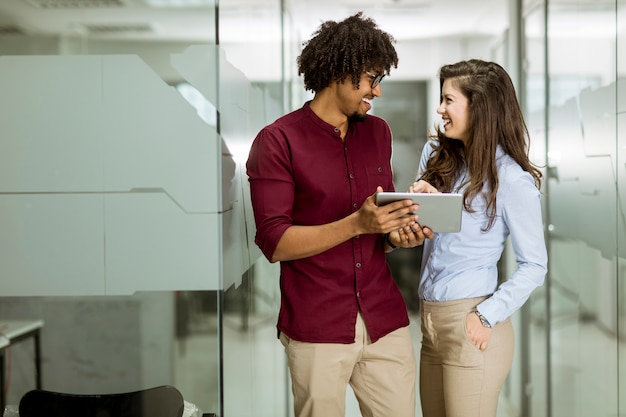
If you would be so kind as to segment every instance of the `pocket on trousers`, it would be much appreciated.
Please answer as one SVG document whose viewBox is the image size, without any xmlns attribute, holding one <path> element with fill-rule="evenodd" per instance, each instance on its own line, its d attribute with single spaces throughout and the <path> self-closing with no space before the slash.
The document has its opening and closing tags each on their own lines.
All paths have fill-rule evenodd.
<svg viewBox="0 0 626 417">
<path fill-rule="evenodd" d="M 286 348 L 287 348 L 290 342 L 290 338 L 283 333 L 285 332 L 280 332 L 279 335 L 279 339 L 282 345 Z"/>
<path fill-rule="evenodd" d="M 466 366 L 482 366 L 484 361 L 483 360 L 483 352 L 473 343 L 468 334 L 466 325 L 467 315 L 466 313 L 460 321 L 459 326 L 460 332 L 462 333 L 462 337 L 460 349 L 460 358 Z"/>
</svg>

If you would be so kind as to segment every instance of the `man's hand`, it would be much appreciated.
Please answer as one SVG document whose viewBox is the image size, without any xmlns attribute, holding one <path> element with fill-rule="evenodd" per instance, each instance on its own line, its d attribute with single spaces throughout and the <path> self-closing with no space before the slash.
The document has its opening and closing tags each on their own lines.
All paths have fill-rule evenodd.
<svg viewBox="0 0 626 417">
<path fill-rule="evenodd" d="M 360 232 L 358 234 L 373 233 L 389 233 L 389 241 L 396 247 L 410 248 L 422 245 L 425 239 L 434 237 L 434 232 L 428 228 L 422 228 L 417 221 L 418 216 L 413 213 L 419 210 L 419 204 L 414 204 L 412 200 L 402 200 L 390 203 L 383 206 L 377 206 L 375 203 L 375 193 L 367 198 L 356 214 Z M 382 192 L 384 188 L 377 186 L 377 192 Z"/>
<path fill-rule="evenodd" d="M 401 200 L 382 206 L 375 205 L 375 193 L 367 198 L 357 213 L 360 234 L 373 233 L 387 233 L 391 231 L 410 227 L 410 225 L 416 225 L 417 216 L 413 212 L 419 209 L 419 205 L 413 203 L 412 200 Z M 378 186 L 376 192 L 383 192 L 382 187 Z"/>
</svg>

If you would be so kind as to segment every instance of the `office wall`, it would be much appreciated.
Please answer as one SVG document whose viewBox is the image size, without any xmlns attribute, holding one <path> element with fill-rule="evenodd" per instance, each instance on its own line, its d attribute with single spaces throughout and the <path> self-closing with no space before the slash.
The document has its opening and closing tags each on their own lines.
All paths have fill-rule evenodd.
<svg viewBox="0 0 626 417">
<path fill-rule="evenodd" d="M 2 224 L 2 289 L 16 296 L 0 299 L 0 316 L 44 318 L 44 382 L 48 388 L 107 390 L 174 382 L 190 399 L 209 411 L 279 416 L 289 414 L 289 392 L 283 357 L 265 349 L 261 340 L 272 339 L 278 302 L 276 265 L 270 265 L 256 253 L 242 162 L 246 154 L 246 144 L 260 126 L 301 103 L 306 96 L 293 73 L 298 40 L 285 35 L 283 43 L 248 44 L 224 37 L 220 49 L 212 44 L 109 42 L 71 38 L 0 36 L 0 64 L 14 75 L 1 81 L 0 107 L 14 135 L 0 138 L 4 153 L 1 178 Z M 506 393 L 520 415 L 551 416 L 619 415 L 625 413 L 623 319 L 626 303 L 623 289 L 625 236 L 623 219 L 624 145 L 625 4 L 623 0 L 577 4 L 564 11 L 549 3 L 550 15 L 543 14 L 543 2 L 531 2 L 525 11 L 524 92 L 536 160 L 547 164 L 544 196 L 550 251 L 550 275 L 547 284 L 529 300 L 528 333 L 518 332 L 522 349 L 528 348 L 531 362 L 529 385 L 507 384 Z M 501 58 L 502 39 L 449 39 L 399 43 L 400 65 L 385 82 L 417 80 L 428 83 L 427 126 L 432 125 L 437 98 L 436 71 L 440 65 L 468 57 Z M 177 321 L 188 313 L 206 328 L 190 336 L 209 335 L 204 361 L 185 377 L 173 365 L 195 339 L 178 335 Z M 140 127 L 162 122 L 149 138 L 160 141 L 156 151 L 140 133 L 124 143 L 117 135 L 121 119 L 137 133 Z M 183 81 L 190 82 L 212 106 L 205 115 L 200 104 L 192 106 L 174 86 Z M 198 138 L 199 146 L 168 147 L 168 131 Z M 108 133 L 91 134 L 90 126 L 72 126 L 78 113 L 86 113 Z M 26 371 L 23 380 L 15 377 L 10 398 L 13 402 L 33 383 Z M 59 75 L 48 82 L 41 78 L 36 96 L 24 77 Z M 73 81 L 64 73 L 65 65 L 88 68 Z M 103 329 L 99 346 L 84 342 L 92 329 Z M 199 226 L 189 219 L 220 218 L 214 230 L 202 219 Z M 34 276 L 53 297 L 31 289 Z M 116 89 L 106 89 L 109 71 L 116 73 Z M 48 73 L 41 65 L 62 63 L 63 69 Z M 87 372 L 106 370 L 79 387 Z M 211 75 L 222 72 L 220 95 Z M 139 281 L 147 292 L 130 295 Z M 561 18 L 565 18 L 570 30 L 560 34 Z M 178 163 L 181 151 L 195 163 Z M 204 205 L 222 201 L 215 210 L 203 210 Z M 166 124 L 168 114 L 177 114 L 173 127 Z M 73 146 L 71 154 L 63 154 L 62 142 Z M 218 108 L 223 129 L 215 133 Z M 198 300 L 211 302 L 203 309 L 193 307 Z M 279 100 L 275 94 L 275 82 L 283 84 Z M 515 368 L 511 375 L 517 382 L 523 369 Z M 266 391 L 268 378 L 274 381 L 269 396 Z M 590 26 L 603 28 L 598 34 L 587 31 Z M 132 124 L 136 116 L 145 120 L 138 127 Z M 546 18 L 550 36 L 541 31 Z M 119 366 L 110 367 L 112 351 Z M 214 254 L 222 248 L 226 251 L 214 261 Z M 122 369 L 128 373 L 114 385 Z M 207 12 L 208 28 L 215 18 Z M 278 11 L 272 18 L 281 27 Z M 588 221 L 588 212 L 600 220 Z M 146 93 L 141 98 L 127 91 Z M 22 120 L 7 118 L 21 113 Z M 259 367 L 261 356 L 268 367 Z"/>
<path fill-rule="evenodd" d="M 218 227 L 221 199 L 210 196 L 220 195 L 219 170 L 220 146 L 215 129 L 198 118 L 196 111 L 136 55 L 72 55 L 68 56 L 1 56 L 0 61 L 3 93 L 0 111 L 4 133 L 0 141 L 4 161 L 0 166 L 0 212 L 4 219 L 1 236 L 3 274 L 17 278 L 4 281 L 1 290 L 4 296 L 45 295 L 87 295 L 130 294 L 141 290 L 218 289 L 220 271 L 209 266 L 219 264 L 220 252 Z M 186 271 L 177 281 L 171 280 L 182 269 Z"/>
<path fill-rule="evenodd" d="M 0 249 L 0 318 L 43 318 L 43 382 L 46 389 L 80 393 L 99 393 L 138 389 L 164 384 L 176 385 L 189 401 L 199 404 L 205 412 L 222 412 L 220 326 L 209 328 L 206 361 L 194 369 L 196 377 L 190 378 L 175 368 L 189 338 L 189 322 L 220 323 L 220 305 L 194 310 L 185 294 L 208 294 L 212 300 L 225 289 L 241 286 L 243 274 L 261 253 L 249 241 L 255 236 L 241 158 L 252 131 L 264 124 L 275 106 L 263 90 L 256 88 L 227 60 L 212 39 L 147 41 L 134 39 L 93 38 L 86 34 L 76 33 L 66 36 L 0 35 L 0 110 L 3 127 L 0 173 Z M 33 387 L 32 373 L 14 373 L 8 399 L 14 405 L 25 391 Z M 206 19 L 207 34 L 215 31 L 215 7 L 200 8 L 197 13 Z M 20 349 L 16 347 L 16 368 L 20 365 Z"/>
<path fill-rule="evenodd" d="M 626 78 L 626 0 L 617 0 L 616 5 L 616 69 L 617 77 L 616 81 L 617 89 L 617 124 L 616 128 L 617 136 L 617 185 L 619 214 L 616 222 L 618 230 L 617 243 L 619 256 L 617 262 L 617 281 L 618 295 L 617 300 L 618 332 L 619 336 L 618 353 L 618 414 L 626 414 L 626 370 L 623 365 L 626 358 L 626 345 L 623 338 L 626 333 L 626 293 L 625 289 L 626 267 L 625 257 L 626 251 L 626 223 L 624 215 L 626 208 Z"/>
<path fill-rule="evenodd" d="M 624 212 L 622 182 L 624 173 L 620 103 L 626 92 L 623 87 L 624 67 L 619 65 L 623 49 L 623 3 L 619 1 L 562 3 L 549 1 L 529 4 L 525 11 L 526 49 L 525 95 L 531 133 L 545 158 L 544 203 L 550 262 L 547 284 L 531 298 L 529 341 L 528 346 L 531 359 L 530 378 L 522 403 L 523 415 L 558 416 L 618 415 L 623 413 L 622 383 L 625 374 L 620 364 L 623 359 L 623 296 Z"/>
<path fill-rule="evenodd" d="M 41 331 L 42 361 L 42 383 L 44 388 L 72 393 L 122 392 L 169 383 L 173 380 L 173 370 L 170 359 L 174 356 L 174 298 L 172 292 L 151 292 L 129 297 L 110 296 L 104 297 L 0 297 L 0 317 L 4 320 L 44 320 L 44 325 Z M 26 339 L 11 346 L 7 359 L 7 404 L 16 405 L 23 394 L 35 387 L 34 351 L 31 339 Z"/>
</svg>

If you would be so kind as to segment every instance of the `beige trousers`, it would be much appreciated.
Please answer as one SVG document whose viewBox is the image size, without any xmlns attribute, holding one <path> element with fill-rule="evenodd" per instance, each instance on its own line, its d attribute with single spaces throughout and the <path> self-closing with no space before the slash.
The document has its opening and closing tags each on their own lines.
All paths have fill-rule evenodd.
<svg viewBox="0 0 626 417">
<path fill-rule="evenodd" d="M 512 325 L 508 319 L 495 325 L 492 329 L 487 350 L 481 351 L 472 343 L 467 335 L 465 325 L 467 315 L 476 310 L 476 305 L 483 301 L 485 297 L 445 302 L 433 302 L 421 301 L 421 326 L 423 335 L 420 359 L 420 398 L 424 417 L 495 417 L 500 390 L 507 376 L 512 364 L 514 345 L 514 337 Z"/>
<path fill-rule="evenodd" d="M 281 333 L 280 339 L 285 348 L 291 377 L 294 400 L 295 417 L 344 417 L 347 383 L 351 386 L 357 398 L 361 412 L 364 417 L 415 417 L 415 408 L 416 362 L 411 338 L 408 327 L 401 328 L 372 343 L 360 313 L 356 323 L 356 339 L 354 344 L 320 343 L 306 343 L 293 340 Z"/>
</svg>

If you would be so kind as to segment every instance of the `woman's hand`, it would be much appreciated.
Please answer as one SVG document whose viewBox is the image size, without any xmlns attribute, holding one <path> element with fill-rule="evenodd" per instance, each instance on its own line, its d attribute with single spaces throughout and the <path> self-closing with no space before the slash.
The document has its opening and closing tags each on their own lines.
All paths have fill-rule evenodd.
<svg viewBox="0 0 626 417">
<path fill-rule="evenodd" d="M 430 229 L 426 227 L 422 228 L 417 222 L 412 222 L 411 224 L 393 231 L 389 235 L 389 240 L 395 247 L 412 248 L 423 244 L 425 239 L 432 239 L 434 236 L 434 232 Z"/>
<path fill-rule="evenodd" d="M 491 331 L 491 328 L 483 326 L 480 319 L 476 313 L 472 312 L 467 316 L 466 321 L 466 331 L 468 336 L 472 342 L 479 350 L 483 351 L 487 349 Z"/>
<path fill-rule="evenodd" d="M 429 183 L 423 180 L 418 180 L 420 181 L 413 182 L 409 188 L 408 192 L 417 193 L 439 193 L 439 191 L 433 186 Z"/>
</svg>

